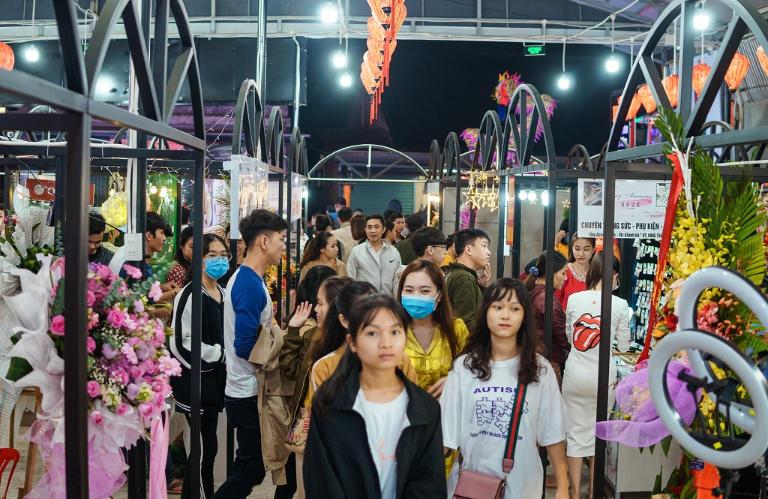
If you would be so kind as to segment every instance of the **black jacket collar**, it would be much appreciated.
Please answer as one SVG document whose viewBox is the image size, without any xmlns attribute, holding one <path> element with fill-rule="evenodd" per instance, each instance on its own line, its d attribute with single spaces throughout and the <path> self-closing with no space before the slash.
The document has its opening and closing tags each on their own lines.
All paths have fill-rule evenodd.
<svg viewBox="0 0 768 499">
<path fill-rule="evenodd" d="M 422 390 L 408 379 L 398 367 L 395 372 L 405 384 L 405 388 L 409 399 L 407 409 L 407 415 L 411 426 L 424 425 L 429 424 L 429 412 L 425 398 L 431 398 L 431 396 Z M 353 410 L 354 403 L 360 388 L 360 367 L 356 366 L 349 374 L 345 382 L 341 391 L 334 401 L 332 407 L 337 410 Z"/>
</svg>

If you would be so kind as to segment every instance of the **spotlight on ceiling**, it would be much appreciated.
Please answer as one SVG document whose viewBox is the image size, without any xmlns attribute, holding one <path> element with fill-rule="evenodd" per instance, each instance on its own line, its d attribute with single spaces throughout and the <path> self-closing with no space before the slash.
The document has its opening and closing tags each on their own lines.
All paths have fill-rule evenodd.
<svg viewBox="0 0 768 499">
<path fill-rule="evenodd" d="M 341 50 L 337 50 L 332 57 L 332 65 L 336 68 L 345 68 L 347 65 L 347 57 L 345 53 Z"/>
<path fill-rule="evenodd" d="M 320 18 L 322 23 L 329 24 L 333 24 L 339 21 L 339 13 L 338 8 L 335 2 L 326 2 L 321 6 L 320 13 Z"/>
<path fill-rule="evenodd" d="M 570 78 L 567 74 L 563 73 L 558 79 L 557 81 L 557 85 L 559 89 L 564 90 L 569 90 L 571 87 L 572 83 Z"/>
<path fill-rule="evenodd" d="M 621 66 L 621 61 L 616 55 L 612 54 L 605 60 L 605 68 L 606 72 L 611 73 L 617 73 Z"/>
<path fill-rule="evenodd" d="M 96 85 L 96 93 L 100 95 L 105 95 L 117 90 L 115 89 L 115 81 L 109 76 L 104 75 L 98 78 Z"/>
<path fill-rule="evenodd" d="M 699 31 L 703 31 L 709 28 L 711 21 L 711 17 L 708 11 L 707 11 L 702 8 L 698 8 L 694 14 L 693 23 L 695 29 Z"/>
<path fill-rule="evenodd" d="M 339 81 L 340 86 L 347 88 L 351 86 L 352 84 L 352 76 L 348 73 L 345 72 L 340 76 Z"/>
<path fill-rule="evenodd" d="M 24 56 L 25 60 L 32 63 L 37 62 L 40 58 L 40 53 L 38 48 L 34 45 L 29 45 L 24 51 Z"/>
</svg>

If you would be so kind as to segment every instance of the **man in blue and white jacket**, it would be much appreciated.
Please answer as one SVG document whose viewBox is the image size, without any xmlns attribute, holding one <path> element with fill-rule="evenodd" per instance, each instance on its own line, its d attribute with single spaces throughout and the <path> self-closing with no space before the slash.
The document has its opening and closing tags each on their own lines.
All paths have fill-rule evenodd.
<svg viewBox="0 0 768 499">
<path fill-rule="evenodd" d="M 256 365 L 247 361 L 261 331 L 267 331 L 271 328 L 273 319 L 272 303 L 263 277 L 268 267 L 279 263 L 285 250 L 286 222 L 279 216 L 267 210 L 257 209 L 240 221 L 239 229 L 247 250 L 242 264 L 230 279 L 225 293 L 224 318 L 224 342 L 227 371 L 225 394 L 225 407 L 228 421 L 236 430 L 238 447 L 232 473 L 219 489 L 214 497 L 222 499 L 244 499 L 251 493 L 251 489 L 262 482 L 266 474 L 262 454 L 257 399 L 258 387 L 256 375 Z"/>
</svg>

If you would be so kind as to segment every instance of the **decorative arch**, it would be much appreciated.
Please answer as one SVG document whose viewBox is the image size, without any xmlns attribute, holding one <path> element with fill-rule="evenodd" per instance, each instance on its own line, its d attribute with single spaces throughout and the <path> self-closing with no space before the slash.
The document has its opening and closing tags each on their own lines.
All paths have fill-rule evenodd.
<svg viewBox="0 0 768 499">
<path fill-rule="evenodd" d="M 530 84 L 520 84 L 515 90 L 508 105 L 504 125 L 503 145 L 506 151 L 511 137 L 516 149 L 512 167 L 522 167 L 530 164 L 537 134 L 542 133 L 546 154 L 546 163 L 550 165 L 556 165 L 556 158 L 554 146 L 554 141 L 549 120 L 544 103 L 537 88 Z M 531 110 L 530 119 L 528 117 Z"/>
<path fill-rule="evenodd" d="M 416 169 L 418 174 L 428 178 L 430 177 L 429 172 L 422 167 L 418 162 L 406 154 L 396 149 L 384 145 L 368 144 L 358 144 L 345 147 L 337 150 L 322 158 L 311 168 L 307 174 L 308 178 L 312 179 L 312 174 L 321 167 L 325 165 L 327 162 L 345 152 L 352 151 L 367 151 L 370 157 L 374 151 L 382 151 L 396 154 L 399 161 L 405 162 Z M 351 181 L 355 180 L 352 177 Z"/>
<path fill-rule="evenodd" d="M 263 124 L 263 109 L 258 91 L 258 87 L 255 81 L 251 79 L 247 79 L 242 82 L 238 95 L 235 111 L 235 119 L 233 127 L 232 148 L 232 155 L 238 155 L 243 153 L 243 136 L 244 140 L 245 152 L 248 156 L 267 162 L 266 136 Z"/>
<path fill-rule="evenodd" d="M 278 106 L 272 108 L 270 115 L 269 122 L 266 134 L 267 146 L 267 162 L 276 167 L 285 173 L 284 148 L 283 134 L 284 130 L 283 125 L 282 114 Z"/>
<path fill-rule="evenodd" d="M 444 145 L 442 159 L 443 161 L 442 176 L 451 176 L 455 174 L 460 174 L 461 154 L 460 141 L 456 132 L 450 132 L 447 136 Z"/>
<path fill-rule="evenodd" d="M 569 169 L 591 171 L 595 171 L 597 168 L 585 146 L 581 144 L 575 144 L 570 150 L 567 157 L 565 168 Z"/>
<path fill-rule="evenodd" d="M 502 170 L 506 161 L 507 144 L 504 140 L 505 132 L 502 128 L 501 121 L 496 111 L 487 111 L 483 116 L 478 133 L 478 138 L 476 148 L 472 157 L 472 169 L 475 170 L 479 168 L 485 171 L 493 170 L 494 159 L 496 161 L 496 170 Z"/>
<path fill-rule="evenodd" d="M 633 148 L 620 154 L 616 153 L 622 128 L 627 116 L 632 96 L 642 80 L 647 83 L 659 108 L 673 109 L 662 85 L 661 77 L 652 58 L 667 30 L 676 19 L 681 18 L 682 41 L 679 72 L 678 111 L 683 119 L 686 137 L 697 137 L 702 134 L 708 113 L 721 87 L 729 65 L 744 36 L 750 31 L 762 47 L 768 47 L 768 24 L 750 0 L 720 0 L 720 4 L 732 10 L 732 17 L 726 29 L 710 73 L 699 97 L 694 101 L 692 87 L 692 69 L 696 52 L 694 47 L 695 37 L 694 19 L 695 4 L 694 0 L 674 0 L 660 15 L 640 49 L 627 79 L 612 127 L 608 143 L 609 159 L 629 159 L 649 155 L 650 151 L 661 151 L 660 145 L 652 149 Z M 710 146 L 749 142 L 751 137 L 744 136 L 744 130 L 722 132 Z M 760 127 L 764 136 L 768 127 Z M 699 144 L 709 148 L 709 143 Z"/>
<path fill-rule="evenodd" d="M 430 176 L 430 180 L 440 179 L 442 167 L 442 154 L 439 143 L 436 139 L 433 139 L 430 144 L 428 164 L 428 169 Z"/>
</svg>

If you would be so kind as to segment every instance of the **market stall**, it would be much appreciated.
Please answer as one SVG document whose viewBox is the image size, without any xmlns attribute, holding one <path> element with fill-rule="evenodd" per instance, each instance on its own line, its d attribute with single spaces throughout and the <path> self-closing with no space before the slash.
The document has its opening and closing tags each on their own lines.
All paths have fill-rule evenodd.
<svg viewBox="0 0 768 499">
<path fill-rule="evenodd" d="M 731 0 L 720 2 L 732 15 L 714 56 L 712 67 L 701 64 L 694 68 L 696 35 L 693 26 L 696 2 L 680 0 L 671 3 L 659 17 L 637 55 L 617 108 L 605 157 L 603 221 L 604 245 L 610 246 L 621 227 L 616 228 L 616 180 L 620 172 L 632 169 L 643 172 L 657 167 L 648 163 L 669 160 L 673 174 L 659 251 L 659 262 L 649 306 L 650 317 L 641 360 L 647 358 L 653 337 L 673 337 L 677 317 L 672 309 L 659 304 L 663 289 L 664 301 L 673 298 L 669 278 L 685 280 L 696 270 L 713 264 L 709 259 L 717 235 L 740 242 L 733 248 L 724 248 L 714 264 L 725 266 L 746 275 L 756 286 L 761 284 L 766 269 L 759 215 L 755 215 L 758 202 L 756 191 L 742 180 L 746 173 L 752 182 L 761 182 L 768 177 L 764 168 L 742 169 L 744 165 L 762 165 L 763 144 L 768 140 L 768 127 L 758 126 L 736 129 L 717 123 L 709 126 L 708 118 L 716 98 L 726 84 L 733 91 L 739 83 L 731 81 L 732 62 L 748 36 L 764 47 L 768 46 L 768 24 L 750 2 Z M 647 112 L 660 112 L 654 123 L 661 133 L 660 140 L 619 149 L 624 120 L 632 115 L 631 96 L 644 78 L 653 105 Z M 719 307 L 703 318 L 696 310 L 691 311 L 697 328 L 718 333 L 750 355 L 755 352 L 743 346 L 754 333 L 750 325 L 735 325 L 733 331 L 719 329 L 731 325 L 732 306 L 721 301 Z M 667 89 L 651 57 L 674 22 L 680 26 L 679 36 L 680 50 L 669 72 L 676 77 L 676 85 Z M 605 421 L 608 411 L 609 335 L 600 338 L 600 367 L 598 389 L 597 422 Z M 704 421 L 714 419 L 714 428 L 722 424 L 725 431 L 713 449 L 734 450 L 744 445 L 744 441 L 733 437 L 735 429 L 739 434 L 746 428 L 734 426 L 729 416 L 720 418 L 717 410 L 704 416 Z M 690 252 L 685 227 L 704 228 L 711 217 L 733 217 L 733 224 L 746 227 L 742 233 L 732 235 L 724 225 L 711 226 L 700 240 L 701 247 Z M 597 439 L 594 498 L 603 491 L 606 442 Z M 611 306 L 610 276 L 605 274 L 603 284 L 602 308 L 603 328 L 610 328 Z M 726 382 L 720 388 L 706 384 L 707 368 L 702 371 L 703 364 L 694 366 L 696 377 L 687 378 L 689 386 L 705 386 L 719 397 Z M 678 420 L 685 430 L 699 439 L 706 437 L 706 427 L 692 430 L 686 414 Z M 710 352 L 709 358 L 728 377 L 729 364 L 721 364 L 716 353 Z M 727 491 L 736 478 L 727 471 L 726 466 L 722 474 Z M 610 268 L 614 255 L 610 252 L 603 252 L 603 267 Z M 700 416 L 702 410 L 697 401 L 690 414 Z M 693 195 L 702 201 L 694 211 L 691 202 Z M 699 296 L 705 309 L 711 308 L 707 300 Z M 689 258 L 691 263 L 683 267 L 680 258 Z M 742 152 L 750 150 L 755 154 L 748 159 Z M 737 213 L 730 212 L 736 203 L 741 207 Z M 727 404 L 719 409 L 730 414 Z M 669 242 L 674 239 L 678 243 L 672 249 Z M 680 476 L 691 476 L 686 468 Z M 690 320 L 687 316 L 680 319 L 681 324 Z"/>
<path fill-rule="evenodd" d="M 62 440 L 39 440 L 49 472 L 64 477 L 67 497 L 89 497 L 89 487 L 104 487 L 111 471 L 106 468 L 123 461 L 122 452 L 89 440 L 89 427 L 100 401 L 89 396 L 87 363 L 92 351 L 87 345 L 89 323 L 85 290 L 94 282 L 89 273 L 85 241 L 88 235 L 89 178 L 92 166 L 125 167 L 132 178 L 132 226 L 140 233 L 144 223 L 147 162 L 190 171 L 195 180 L 194 200 L 202 204 L 204 153 L 206 149 L 202 99 L 197 59 L 184 4 L 178 0 L 161 1 L 156 4 L 152 66 L 148 61 L 149 22 L 140 23 L 135 2 L 108 1 L 94 27 L 92 38 L 84 57 L 79 42 L 74 3 L 56 2 L 54 8 L 66 78 L 64 89 L 21 71 L 0 71 L 0 91 L 28 102 L 41 103 L 58 110 L 54 113 L 7 113 L 0 116 L 0 126 L 5 130 L 25 130 L 66 133 L 66 143 L 0 141 L 0 153 L 13 163 L 23 155 L 38 156 L 19 160 L 23 169 L 56 167 L 56 203 L 63 242 L 61 249 L 66 256 L 62 270 L 69 291 L 60 304 L 68 311 L 61 324 L 67 332 L 60 349 L 45 354 L 61 362 L 62 371 L 46 372 L 46 365 L 30 365 L 40 381 L 40 376 L 64 377 L 62 385 L 40 384 L 43 412 L 37 414 L 38 420 L 54 429 L 66 419 L 67 424 L 59 430 Z M 121 18 L 126 32 L 139 92 L 134 102 L 141 102 L 137 113 L 94 100 L 92 96 L 114 30 Z M 123 435 L 115 428 L 103 435 L 116 439 L 125 439 L 125 447 L 132 447 L 129 458 L 129 498 L 146 496 L 145 468 L 147 443 L 140 435 L 151 427 L 155 438 L 164 424 L 161 413 L 141 423 L 140 432 Z M 200 373 L 200 346 L 202 214 L 199 210 L 195 212 L 193 292 L 192 371 Z M 135 143 L 129 147 L 91 142 L 91 124 L 95 118 L 137 131 Z M 194 134 L 188 134 L 167 125 L 183 84 L 188 85 L 194 110 Z M 167 81 L 168 52 L 167 33 L 169 14 L 173 17 L 180 34 L 182 50 Z M 180 145 L 174 151 L 147 148 L 148 137 L 160 137 Z M 25 331 L 19 339 L 39 345 L 49 334 L 45 326 L 41 331 Z M 192 408 L 200 408 L 199 376 L 192 376 Z M 189 465 L 200 464 L 200 442 L 193 439 Z M 192 410 L 192 432 L 199 432 L 199 410 Z M 145 2 L 142 19 L 149 20 L 149 4 Z M 102 455 L 101 459 L 88 458 L 89 449 Z M 122 416 L 117 416 L 126 429 L 133 425 Z M 151 473 L 150 484 L 157 484 L 158 477 Z M 24 376 L 19 376 L 20 385 L 25 387 Z M 150 453 L 154 461 L 159 455 L 154 451 Z M 63 400 L 57 393 L 68 393 Z M 21 293 L 31 292 L 22 286 Z"/>
</svg>

